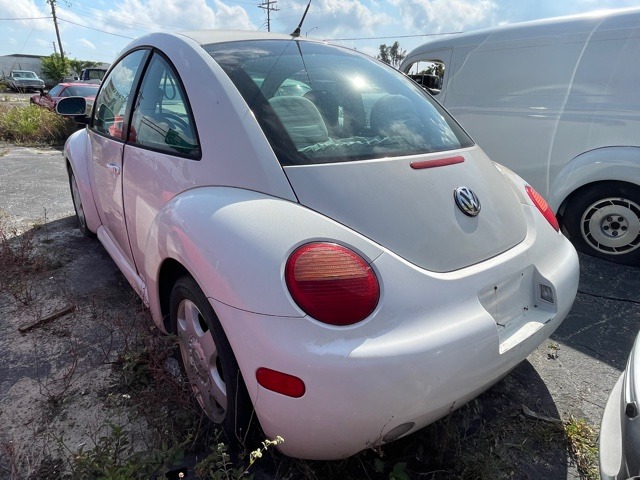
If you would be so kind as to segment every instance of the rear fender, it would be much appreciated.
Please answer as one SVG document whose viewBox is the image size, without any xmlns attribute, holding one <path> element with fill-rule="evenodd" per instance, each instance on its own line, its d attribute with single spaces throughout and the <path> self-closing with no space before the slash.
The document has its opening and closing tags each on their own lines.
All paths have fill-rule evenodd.
<svg viewBox="0 0 640 480">
<path fill-rule="evenodd" d="M 93 196 L 90 179 L 89 168 L 92 157 L 86 129 L 78 131 L 71 135 L 65 144 L 64 154 L 65 159 L 75 176 L 82 202 L 88 228 L 91 232 L 96 233 L 98 228 L 101 224 Z"/>
<path fill-rule="evenodd" d="M 618 181 L 640 185 L 640 147 L 624 146 L 615 146 L 611 147 L 603 147 L 586 152 L 576 157 L 564 166 L 551 185 L 548 201 L 553 210 L 557 212 L 569 196 L 575 191 L 581 187 L 588 184 L 601 181 Z"/>
<path fill-rule="evenodd" d="M 291 252 L 300 245 L 312 241 L 329 241 L 347 245 L 371 263 L 382 253 L 382 249 L 354 231 L 296 203 L 251 191 L 226 187 L 203 187 L 184 192 L 173 199 L 159 212 L 151 226 L 145 250 L 143 273 L 148 289 L 150 307 L 156 324 L 164 330 L 160 300 L 159 272 L 164 261 L 169 258 L 177 261 L 192 275 L 207 297 L 236 308 L 255 313 L 285 317 L 301 317 L 305 315 L 291 299 L 284 281 L 284 266 Z M 221 323 L 225 326 L 224 318 L 220 318 Z"/>
</svg>

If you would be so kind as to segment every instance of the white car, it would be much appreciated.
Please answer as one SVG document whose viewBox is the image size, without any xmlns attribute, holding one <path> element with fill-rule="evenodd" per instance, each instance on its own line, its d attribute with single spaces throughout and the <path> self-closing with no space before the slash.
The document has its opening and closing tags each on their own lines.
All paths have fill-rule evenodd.
<svg viewBox="0 0 640 480">
<path fill-rule="evenodd" d="M 626 369 L 619 378 L 610 395 L 606 405 L 601 424 L 599 443 L 599 460 L 601 480 L 622 480 L 640 477 L 640 414 L 639 410 L 640 394 L 640 355 L 639 351 L 640 337 L 640 332 L 636 339 L 629 358 Z"/>
<path fill-rule="evenodd" d="M 250 418 L 256 417 L 267 437 L 283 436 L 280 448 L 287 455 L 311 459 L 339 459 L 402 437 L 450 413 L 505 376 L 557 328 L 571 308 L 578 285 L 578 260 L 574 248 L 559 231 L 555 216 L 542 197 L 511 171 L 493 163 L 439 104 L 403 74 L 358 52 L 292 36 L 248 32 L 202 31 L 179 34 L 156 33 L 131 42 L 105 76 L 86 127 L 69 138 L 64 150 L 75 207 L 82 231 L 96 236 L 149 307 L 159 329 L 177 334 L 188 379 L 203 410 L 231 436 L 246 429 Z M 61 99 L 58 113 L 84 113 L 84 99 Z"/>
</svg>

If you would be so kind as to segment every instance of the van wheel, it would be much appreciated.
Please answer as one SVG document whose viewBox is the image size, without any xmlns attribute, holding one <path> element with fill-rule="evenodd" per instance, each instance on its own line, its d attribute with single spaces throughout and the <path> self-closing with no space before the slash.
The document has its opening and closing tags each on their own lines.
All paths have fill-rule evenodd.
<svg viewBox="0 0 640 480">
<path fill-rule="evenodd" d="M 602 182 L 581 191 L 570 200 L 563 215 L 563 230 L 578 250 L 586 254 L 608 260 L 615 263 L 640 266 L 640 187 L 622 182 Z"/>
<path fill-rule="evenodd" d="M 230 442 L 242 441 L 246 436 L 253 411 L 251 403 L 235 357 L 221 325 L 209 301 L 193 278 L 189 276 L 182 276 L 174 285 L 170 298 L 170 316 L 172 331 L 176 333 L 181 354 L 182 364 L 197 401 L 210 419 L 221 426 Z"/>
</svg>

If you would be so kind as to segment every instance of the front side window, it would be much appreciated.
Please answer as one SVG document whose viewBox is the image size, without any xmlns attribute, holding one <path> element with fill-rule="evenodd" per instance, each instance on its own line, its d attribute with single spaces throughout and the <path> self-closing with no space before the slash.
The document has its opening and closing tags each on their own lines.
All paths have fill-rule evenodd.
<svg viewBox="0 0 640 480">
<path fill-rule="evenodd" d="M 183 89 L 177 75 L 165 59 L 155 53 L 150 62 L 137 97 L 133 115 L 130 141 L 142 146 L 167 153 L 182 155 L 195 158 L 200 156 L 200 148 L 198 143 L 192 115 Z"/>
<path fill-rule="evenodd" d="M 265 40 L 206 45 L 205 49 L 222 67 L 238 89 L 255 115 L 276 154 L 283 165 L 336 162 L 422 154 L 455 149 L 472 145 L 472 141 L 449 115 L 414 83 L 399 72 L 356 52 L 323 44 L 292 40 Z"/>
<path fill-rule="evenodd" d="M 126 136 L 124 128 L 126 108 L 129 100 L 137 73 L 146 54 L 146 50 L 136 50 L 125 57 L 114 67 L 106 78 L 94 105 L 95 118 L 92 127 L 98 132 L 124 141 Z"/>
</svg>

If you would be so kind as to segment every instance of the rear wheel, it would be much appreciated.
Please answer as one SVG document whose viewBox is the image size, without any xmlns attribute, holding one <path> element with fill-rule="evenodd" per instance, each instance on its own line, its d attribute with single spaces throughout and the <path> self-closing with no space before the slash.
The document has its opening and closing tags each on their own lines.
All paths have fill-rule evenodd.
<svg viewBox="0 0 640 480">
<path fill-rule="evenodd" d="M 220 323 L 207 298 L 192 277 L 184 276 L 177 281 L 172 291 L 170 299 L 170 317 L 173 330 L 177 334 L 181 355 L 182 363 L 195 396 L 203 410 L 214 423 L 221 425 L 229 440 L 243 440 L 248 430 L 252 412 L 251 403 L 235 357 Z"/>
<path fill-rule="evenodd" d="M 96 235 L 88 229 L 83 205 L 78 186 L 73 171 L 69 168 L 68 172 L 70 188 L 75 212 L 78 223 L 79 229 L 85 236 L 93 238 Z"/>
<path fill-rule="evenodd" d="M 568 203 L 563 216 L 564 231 L 580 252 L 617 263 L 632 265 L 640 265 L 640 187 L 622 182 L 602 182 L 577 193 Z"/>
</svg>

